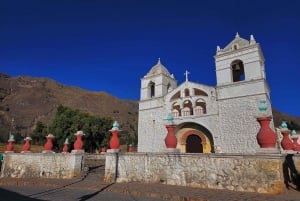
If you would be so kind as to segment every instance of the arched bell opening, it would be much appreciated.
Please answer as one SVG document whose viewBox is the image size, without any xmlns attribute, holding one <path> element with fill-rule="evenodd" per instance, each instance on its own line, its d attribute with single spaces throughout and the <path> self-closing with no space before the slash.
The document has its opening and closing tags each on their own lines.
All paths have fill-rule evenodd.
<svg viewBox="0 0 300 201">
<path fill-rule="evenodd" d="M 236 60 L 232 62 L 231 66 L 232 76 L 233 82 L 237 82 L 245 80 L 245 76 L 244 65 L 242 61 L 240 60 Z"/>
</svg>

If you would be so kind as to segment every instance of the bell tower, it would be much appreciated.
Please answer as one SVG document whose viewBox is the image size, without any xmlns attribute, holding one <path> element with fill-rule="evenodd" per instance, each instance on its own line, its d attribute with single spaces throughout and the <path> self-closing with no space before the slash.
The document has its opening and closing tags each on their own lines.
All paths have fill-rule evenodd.
<svg viewBox="0 0 300 201">
<path fill-rule="evenodd" d="M 265 93 L 269 98 L 269 88 L 266 79 L 264 62 L 265 60 L 261 49 L 259 43 L 256 42 L 253 35 L 250 36 L 250 41 L 247 40 L 240 37 L 238 32 L 235 37 L 226 47 L 222 49 L 218 46 L 215 58 L 217 85 L 218 89 L 219 87 L 220 97 L 218 98 L 226 97 L 226 98 L 249 95 L 254 94 L 258 94 Z M 235 90 L 232 89 L 233 86 Z"/>
<path fill-rule="evenodd" d="M 166 67 L 162 65 L 162 64 L 159 58 L 157 64 L 153 66 L 149 72 L 141 79 L 141 98 L 140 96 L 141 101 L 143 100 L 147 100 L 156 98 L 161 97 L 167 94 L 168 92 L 177 87 L 177 82 L 174 78 L 173 74 L 170 74 Z"/>
<path fill-rule="evenodd" d="M 251 34 L 249 41 L 240 37 L 237 33 L 235 37 L 225 48 L 221 49 L 218 45 L 215 57 L 216 73 L 217 80 L 216 93 L 218 104 L 218 111 L 220 123 L 218 128 L 222 131 L 222 135 L 219 140 L 225 145 L 226 152 L 239 152 L 243 153 L 248 152 L 256 152 L 259 147 L 257 142 L 255 136 L 259 129 L 259 125 L 255 118 L 265 116 L 272 116 L 272 110 L 270 98 L 270 92 L 265 73 L 264 57 L 260 46 Z M 266 102 L 267 110 L 262 112 L 258 109 L 260 101 Z M 269 126 L 274 129 L 274 125 L 272 121 Z"/>
<path fill-rule="evenodd" d="M 165 129 L 160 125 L 164 125 L 160 122 L 166 117 L 166 113 L 164 100 L 166 95 L 171 91 L 177 87 L 177 82 L 174 77 L 161 62 L 159 59 L 156 65 L 153 66 L 150 70 L 141 80 L 141 92 L 139 104 L 138 131 L 138 152 L 152 152 L 157 151 L 157 146 L 162 147 L 164 146 L 164 136 L 161 131 Z"/>
</svg>

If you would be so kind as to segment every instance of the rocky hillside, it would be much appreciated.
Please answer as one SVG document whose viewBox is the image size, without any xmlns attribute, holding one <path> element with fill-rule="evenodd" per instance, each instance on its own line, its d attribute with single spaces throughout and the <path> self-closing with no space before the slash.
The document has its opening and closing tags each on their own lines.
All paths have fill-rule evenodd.
<svg viewBox="0 0 300 201">
<path fill-rule="evenodd" d="M 130 132 L 137 132 L 138 102 L 131 100 L 122 100 L 104 92 L 92 92 L 76 87 L 72 87 L 61 84 L 53 80 L 45 78 L 37 78 L 25 76 L 12 77 L 0 73 L 0 139 L 7 139 L 9 128 L 12 118 L 14 118 L 19 132 L 24 135 L 31 132 L 36 122 L 40 121 L 48 125 L 54 117 L 58 105 L 68 106 L 73 109 L 77 109 L 83 112 L 86 112 L 99 117 L 110 117 L 118 121 L 121 129 Z"/>
<path fill-rule="evenodd" d="M 300 132 L 300 117 L 297 117 L 286 114 L 279 111 L 273 108 L 273 112 L 272 110 L 273 115 L 273 119 L 275 127 L 279 127 L 281 125 L 282 121 L 286 121 L 287 122 L 290 129 L 294 129 Z"/>
</svg>

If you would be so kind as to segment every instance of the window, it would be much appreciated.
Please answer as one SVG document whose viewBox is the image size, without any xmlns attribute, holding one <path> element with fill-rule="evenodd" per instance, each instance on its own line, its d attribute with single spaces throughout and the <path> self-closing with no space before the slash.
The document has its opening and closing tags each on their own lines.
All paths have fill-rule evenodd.
<svg viewBox="0 0 300 201">
<path fill-rule="evenodd" d="M 155 83 L 154 82 L 150 82 L 149 85 L 150 95 L 149 93 L 150 98 L 155 97 Z"/>
<path fill-rule="evenodd" d="M 179 116 L 179 111 L 177 109 L 173 109 L 172 114 L 174 118 L 180 117 Z"/>
<path fill-rule="evenodd" d="M 186 116 L 193 115 L 192 104 L 193 103 L 189 100 L 185 100 L 183 103 L 182 116 Z"/>
<path fill-rule="evenodd" d="M 185 89 L 184 92 L 184 96 L 186 97 L 190 96 L 190 92 L 189 89 Z"/>
<path fill-rule="evenodd" d="M 182 110 L 182 116 L 187 116 L 191 115 L 191 112 L 189 111 L 191 111 L 189 107 L 184 107 Z"/>
<path fill-rule="evenodd" d="M 196 102 L 196 107 L 194 108 L 195 112 L 195 116 L 196 115 L 206 114 L 206 104 L 205 100 L 201 99 L 198 99 Z"/>
<path fill-rule="evenodd" d="M 167 88 L 167 92 L 170 92 L 172 89 L 171 85 L 172 84 L 168 83 Z"/>
<path fill-rule="evenodd" d="M 232 61 L 231 68 L 232 72 L 232 76 L 233 82 L 237 82 L 245 80 L 244 66 L 242 61 L 241 60 L 237 60 L 233 62 Z"/>
<path fill-rule="evenodd" d="M 180 115 L 180 106 L 176 101 L 174 104 L 173 102 L 172 109 L 172 113 L 174 118 L 177 117 L 181 116 Z"/>
<path fill-rule="evenodd" d="M 204 114 L 204 110 L 201 106 L 197 106 L 193 109 L 195 110 L 195 115 L 199 115 Z"/>
<path fill-rule="evenodd" d="M 205 92 L 200 89 L 194 88 L 194 93 L 197 97 L 197 95 L 208 96 L 206 92 Z"/>
</svg>

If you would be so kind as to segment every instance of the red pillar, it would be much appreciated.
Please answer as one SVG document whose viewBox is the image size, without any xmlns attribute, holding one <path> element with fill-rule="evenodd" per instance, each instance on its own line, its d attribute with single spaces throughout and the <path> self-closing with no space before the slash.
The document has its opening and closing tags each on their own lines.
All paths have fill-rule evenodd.
<svg viewBox="0 0 300 201">
<path fill-rule="evenodd" d="M 290 131 L 287 127 L 287 125 L 285 121 L 283 121 L 281 125 L 281 133 L 283 136 L 281 143 L 281 147 L 282 145 L 283 150 L 288 151 L 293 150 L 293 143 L 290 137 Z"/>
<path fill-rule="evenodd" d="M 106 147 L 102 147 L 101 149 L 101 153 L 105 153 L 107 151 Z"/>
<path fill-rule="evenodd" d="M 275 148 L 276 146 L 277 138 L 275 132 L 271 129 L 269 125 L 272 118 L 271 116 L 267 117 L 258 117 L 257 120 L 259 123 L 261 127 L 259 131 L 256 136 L 258 144 L 260 145 L 260 148 Z"/>
<path fill-rule="evenodd" d="M 7 144 L 5 153 L 12 152 L 13 152 L 14 146 L 13 144 L 14 140 L 15 139 L 9 139 L 8 142 L 8 144 Z"/>
<path fill-rule="evenodd" d="M 44 152 L 43 150 L 44 154 L 46 152 L 52 152 L 53 145 L 53 141 L 52 143 L 54 136 L 51 134 L 49 134 L 46 136 L 47 140 L 44 146 Z"/>
<path fill-rule="evenodd" d="M 77 151 L 84 152 L 83 148 L 83 144 L 82 137 L 84 135 L 83 131 L 77 131 L 76 135 L 75 133 L 76 137 L 76 141 L 74 143 L 74 148 L 75 152 Z"/>
<path fill-rule="evenodd" d="M 132 144 L 130 144 L 128 148 L 128 152 L 134 152 L 134 148 Z"/>
<path fill-rule="evenodd" d="M 177 138 L 175 134 L 175 130 L 176 126 L 173 121 L 173 117 L 172 114 L 168 114 L 167 119 L 168 122 L 166 126 L 167 130 L 167 134 L 164 140 L 165 142 L 166 147 L 168 147 L 163 151 L 167 152 L 174 153 L 180 153 L 180 149 L 177 149 Z"/>
<path fill-rule="evenodd" d="M 299 135 L 298 136 L 296 132 L 294 129 L 291 133 L 291 137 L 293 142 L 293 150 L 299 152 L 300 150 L 300 144 L 298 143 Z"/>
<path fill-rule="evenodd" d="M 293 150 L 296 151 L 300 151 L 300 144 L 298 142 L 299 137 L 295 136 L 292 136 L 293 144 Z"/>
<path fill-rule="evenodd" d="M 118 127 L 119 125 L 117 121 L 116 120 L 113 124 L 113 126 L 111 130 L 109 130 L 112 134 L 112 136 L 109 142 L 109 145 L 111 150 L 108 150 L 109 152 L 112 151 L 114 152 L 119 150 L 120 142 L 118 136 L 119 131 L 120 131 Z"/>
<path fill-rule="evenodd" d="M 176 126 L 174 125 L 166 125 L 167 130 L 167 132 L 168 130 L 167 135 L 165 139 L 165 143 L 167 148 L 176 148 L 177 144 L 177 139 L 174 133 L 174 130 Z"/>
<path fill-rule="evenodd" d="M 281 143 L 281 145 L 284 151 L 285 150 L 293 150 L 293 143 L 291 139 L 290 138 L 290 131 L 288 130 L 282 130 L 281 132 L 283 136 Z"/>
<path fill-rule="evenodd" d="M 27 137 L 24 139 L 25 143 L 22 148 L 22 153 L 32 152 L 30 150 L 31 147 L 30 142 L 32 139 L 29 137 Z"/>
<path fill-rule="evenodd" d="M 62 153 L 67 153 L 69 149 L 69 145 L 68 138 L 65 139 L 67 140 L 65 140 L 63 148 Z"/>
</svg>

